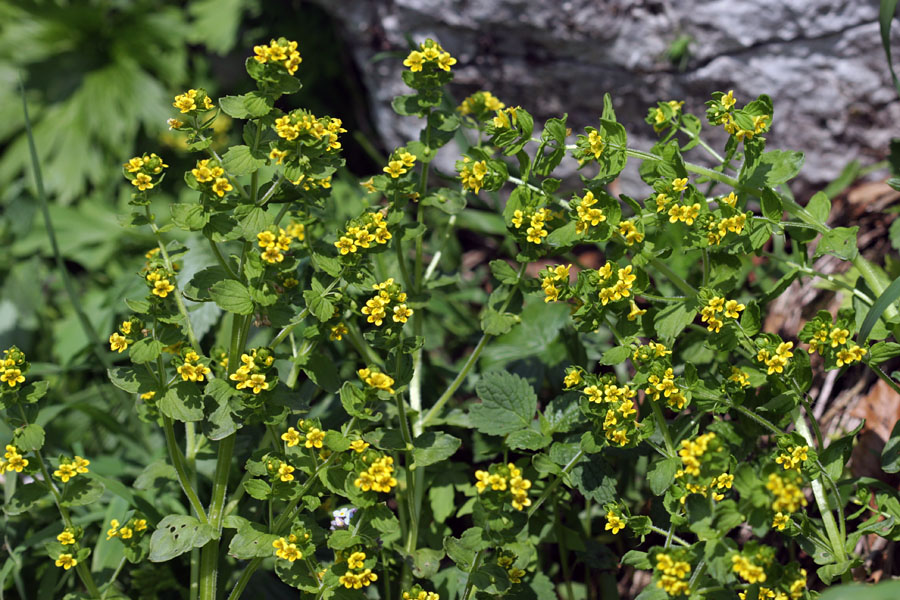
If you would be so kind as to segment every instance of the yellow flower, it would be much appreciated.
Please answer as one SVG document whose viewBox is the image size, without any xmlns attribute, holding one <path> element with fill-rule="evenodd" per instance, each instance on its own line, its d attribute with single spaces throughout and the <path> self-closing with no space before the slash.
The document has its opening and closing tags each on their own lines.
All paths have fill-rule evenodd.
<svg viewBox="0 0 900 600">
<path fill-rule="evenodd" d="M 348 558 L 347 563 L 349 568 L 355 570 L 364 568 L 364 562 L 366 558 L 366 553 L 357 551 L 352 553 Z"/>
<path fill-rule="evenodd" d="M 138 173 L 135 178 L 130 182 L 141 191 L 145 191 L 154 187 L 150 176 L 144 173 Z"/>
<path fill-rule="evenodd" d="M 120 522 L 113 518 L 110 522 L 110 528 L 107 532 L 107 540 L 111 539 L 118 536 L 119 526 L 120 528 Z"/>
<path fill-rule="evenodd" d="M 133 531 L 130 527 L 124 526 L 119 530 L 119 537 L 124 540 L 127 539 L 131 539 L 133 536 Z"/>
<path fill-rule="evenodd" d="M 86 468 L 90 465 L 90 461 L 81 457 L 77 455 L 73 459 L 73 463 L 75 467 L 77 473 L 82 474 L 87 473 L 90 471 Z"/>
<path fill-rule="evenodd" d="M 300 434 L 294 427 L 290 427 L 287 432 L 281 435 L 281 439 L 286 442 L 288 447 L 293 447 L 298 445 L 300 441 Z"/>
<path fill-rule="evenodd" d="M 605 149 L 605 143 L 602 137 L 598 131 L 593 130 L 589 132 L 588 139 L 589 148 L 595 159 L 599 159 Z"/>
<path fill-rule="evenodd" d="M 55 562 L 55 566 L 64 568 L 64 570 L 68 570 L 76 566 L 78 563 L 77 559 L 74 558 L 72 554 L 64 553 L 59 555 Z"/>
<path fill-rule="evenodd" d="M 391 178 L 398 178 L 409 170 L 405 168 L 403 161 L 399 160 L 391 160 L 386 167 L 383 168 L 383 171 L 391 176 Z"/>
<path fill-rule="evenodd" d="M 296 469 L 285 462 L 282 462 L 278 468 L 278 474 L 280 481 L 285 482 L 289 482 L 294 480 L 294 476 L 292 474 L 294 471 Z"/>
<path fill-rule="evenodd" d="M 396 322 L 406 323 L 409 316 L 413 315 L 413 310 L 408 308 L 405 304 L 399 304 L 393 308 L 393 321 Z"/>
<path fill-rule="evenodd" d="M 727 110 L 731 108 L 735 105 L 736 101 L 733 95 L 733 90 L 730 90 L 727 94 L 722 97 L 720 101 L 723 107 Z"/>
<path fill-rule="evenodd" d="M 780 531 L 784 530 L 790 522 L 790 516 L 786 515 L 781 512 L 777 512 L 773 519 L 772 527 L 776 528 Z"/>
<path fill-rule="evenodd" d="M 276 557 L 293 562 L 303 557 L 302 553 L 292 541 L 281 536 L 278 540 L 273 541 L 272 545 L 276 550 Z"/>
<path fill-rule="evenodd" d="M 625 527 L 625 521 L 620 518 L 613 510 L 609 510 L 606 515 L 607 522 L 604 530 L 611 530 L 614 535 L 618 533 L 622 529 Z"/>
<path fill-rule="evenodd" d="M 75 465 L 70 463 L 62 463 L 56 471 L 54 471 L 53 475 L 59 478 L 63 483 L 67 483 L 69 480 L 77 475 L 77 471 Z"/>
<path fill-rule="evenodd" d="M 425 57 L 421 52 L 413 50 L 403 62 L 403 65 L 409 68 L 411 72 L 421 72 Z"/>
<path fill-rule="evenodd" d="M 233 190 L 233 187 L 227 178 L 222 177 L 218 177 L 213 184 L 212 190 L 216 195 L 220 197 L 224 197 L 225 193 Z"/>
<path fill-rule="evenodd" d="M 56 539 L 63 545 L 73 545 L 76 541 L 72 532 L 67 529 L 57 535 Z"/>
<path fill-rule="evenodd" d="M 151 292 L 155 295 L 161 298 L 166 298 L 175 288 L 168 279 L 159 279 L 154 282 L 154 286 Z"/>
<path fill-rule="evenodd" d="M 355 440 L 350 444 L 350 448 L 356 452 L 361 453 L 365 451 L 370 445 L 366 442 L 360 439 L 361 440 Z"/>
<path fill-rule="evenodd" d="M 307 433 L 306 437 L 305 448 L 323 448 L 323 441 L 325 437 L 325 433 L 319 429 L 314 427 Z"/>
<path fill-rule="evenodd" d="M 647 312 L 647 310 L 639 308 L 634 301 L 631 301 L 631 310 L 627 316 L 627 320 L 632 321 L 636 320 L 640 316 L 641 316 Z"/>
<path fill-rule="evenodd" d="M 21 370 L 17 368 L 6 368 L 0 376 L 0 382 L 6 382 L 9 387 L 15 387 L 17 384 L 25 381 L 25 377 L 21 374 Z"/>
<path fill-rule="evenodd" d="M 182 94 L 175 96 L 173 104 L 174 107 L 179 109 L 182 114 L 189 113 L 197 108 L 195 100 L 197 94 L 197 90 L 191 89 Z"/>
<path fill-rule="evenodd" d="M 687 178 L 677 178 L 672 181 L 672 184 L 674 191 L 681 192 L 687 188 L 688 180 Z"/>
</svg>

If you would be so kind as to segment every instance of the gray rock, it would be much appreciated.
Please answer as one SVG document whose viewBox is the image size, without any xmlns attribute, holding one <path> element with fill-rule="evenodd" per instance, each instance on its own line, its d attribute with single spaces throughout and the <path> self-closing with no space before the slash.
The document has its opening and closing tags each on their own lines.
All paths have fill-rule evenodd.
<svg viewBox="0 0 900 600">
<path fill-rule="evenodd" d="M 890 137 L 900 135 L 900 102 L 892 85 L 880 41 L 877 0 L 849 2 L 842 0 L 571 0 L 560 2 L 548 0 L 315 0 L 340 22 L 372 99 L 376 125 L 387 148 L 417 137 L 419 124 L 413 118 L 397 116 L 389 106 L 393 96 L 409 92 L 400 77 L 402 58 L 408 50 L 407 35 L 417 42 L 432 36 L 458 59 L 451 92 L 458 100 L 477 89 L 488 89 L 508 105 L 522 105 L 536 116 L 536 124 L 567 111 L 574 131 L 596 122 L 602 109 L 603 92 L 611 92 L 618 117 L 628 131 L 632 147 L 649 148 L 655 141 L 653 130 L 642 121 L 657 100 L 684 99 L 686 109 L 702 117 L 710 92 L 733 89 L 740 104 L 766 92 L 774 99 L 775 117 L 768 147 L 803 150 L 808 158 L 799 180 L 805 191 L 834 179 L 852 158 L 870 163 L 885 157 Z M 684 71 L 675 67 L 665 55 L 672 42 L 682 34 L 692 39 Z M 643 195 L 633 164 L 622 177 L 623 190 Z M 458 150 L 450 146 L 439 155 L 438 168 L 451 169 Z M 706 125 L 707 139 L 721 146 L 725 138 L 721 131 Z M 393 50 L 397 56 L 372 63 L 374 55 Z M 693 150 L 691 158 L 703 162 L 702 150 Z M 900 39 L 900 27 L 894 27 L 895 39 Z M 571 172 L 572 163 L 561 166 Z"/>
</svg>

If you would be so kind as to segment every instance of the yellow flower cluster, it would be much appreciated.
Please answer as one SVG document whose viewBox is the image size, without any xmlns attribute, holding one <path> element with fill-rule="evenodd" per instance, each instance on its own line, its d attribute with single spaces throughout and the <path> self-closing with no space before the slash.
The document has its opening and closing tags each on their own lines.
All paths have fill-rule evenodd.
<svg viewBox="0 0 900 600">
<path fill-rule="evenodd" d="M 763 363 L 768 367 L 767 374 L 782 373 L 788 364 L 788 360 L 793 356 L 792 350 L 793 346 L 793 342 L 781 342 L 776 348 L 773 354 L 767 349 L 760 349 L 757 355 L 757 360 Z"/>
<path fill-rule="evenodd" d="M 641 361 L 645 362 L 657 358 L 663 358 L 668 355 L 673 354 L 671 350 L 667 348 L 664 344 L 657 342 L 650 341 L 648 344 L 638 346 L 632 354 L 632 359 L 636 361 Z"/>
<path fill-rule="evenodd" d="M 796 482 L 802 481 L 799 475 L 794 471 L 790 471 L 782 476 L 777 473 L 773 473 L 768 476 L 766 487 L 773 494 L 774 498 L 772 505 L 772 510 L 776 512 L 783 512 L 792 513 L 807 505 L 807 500 L 801 488 Z M 790 473 L 794 474 L 792 477 Z"/>
<path fill-rule="evenodd" d="M 379 371 L 373 367 L 358 369 L 357 373 L 360 379 L 367 385 L 372 388 L 379 390 L 383 390 L 393 394 L 394 390 L 392 386 L 394 385 L 394 379 L 388 375 Z"/>
<path fill-rule="evenodd" d="M 110 520 L 110 528 L 106 533 L 108 541 L 117 537 L 122 540 L 128 540 L 133 538 L 135 533 L 140 533 L 145 531 L 148 525 L 147 520 L 142 518 L 132 518 L 123 525 L 116 519 Z"/>
<path fill-rule="evenodd" d="M 271 63 L 278 64 L 284 67 L 290 75 L 294 75 L 299 66 L 302 61 L 299 51 L 297 50 L 298 44 L 294 41 L 289 41 L 282 38 L 277 41 L 273 39 L 268 46 L 264 45 L 258 45 L 253 47 L 254 55 L 253 59 L 262 64 Z"/>
<path fill-rule="evenodd" d="M 549 267 L 542 279 L 542 288 L 545 294 L 544 303 L 554 302 L 559 300 L 560 289 L 556 286 L 559 284 L 568 287 L 571 265 L 560 265 L 553 267 Z"/>
<path fill-rule="evenodd" d="M 290 534 L 288 538 L 280 537 L 272 542 L 276 557 L 293 563 L 295 561 L 302 558 L 303 554 L 296 545 L 297 539 L 296 535 Z"/>
<path fill-rule="evenodd" d="M 731 368 L 731 372 L 728 378 L 728 381 L 738 384 L 742 388 L 749 387 L 749 375 L 738 367 L 732 366 Z"/>
<path fill-rule="evenodd" d="M 148 271 L 145 277 L 146 283 L 150 286 L 151 294 L 163 299 L 167 298 L 176 288 L 169 278 L 174 278 L 173 274 L 168 273 L 166 269 L 162 268 L 156 268 Z"/>
<path fill-rule="evenodd" d="M 691 566 L 687 561 L 681 560 L 669 553 L 658 553 L 656 556 L 656 570 L 661 573 L 660 579 L 657 583 L 657 587 L 663 589 L 670 597 L 686 596 L 690 596 L 690 588 L 689 581 L 691 573 Z"/>
<path fill-rule="evenodd" d="M 373 573 L 371 569 L 363 567 L 366 559 L 366 553 L 357 551 L 350 554 L 347 560 L 349 570 L 339 578 L 339 582 L 347 589 L 360 589 L 369 585 L 378 579 L 377 575 Z"/>
<path fill-rule="evenodd" d="M 724 325 L 724 321 L 717 314 L 723 312 L 723 316 L 732 319 L 738 319 L 742 310 L 746 309 L 745 305 L 733 300 L 727 300 L 723 297 L 713 296 L 701 310 L 701 320 L 707 324 L 707 329 L 718 333 Z"/>
<path fill-rule="evenodd" d="M 396 179 L 407 173 L 414 165 L 416 160 L 415 156 L 404 149 L 397 149 L 391 156 L 388 161 L 388 165 L 381 170 L 393 179 Z"/>
<path fill-rule="evenodd" d="M 58 534 L 56 538 L 59 543 L 64 546 L 69 545 L 74 545 L 76 542 L 75 536 L 72 530 L 67 527 L 59 534 Z"/>
<path fill-rule="evenodd" d="M 626 526 L 625 520 L 621 518 L 621 515 L 617 514 L 614 510 L 609 509 L 605 517 L 607 521 L 605 526 L 605 530 L 610 531 L 615 535 Z"/>
<path fill-rule="evenodd" d="M 594 207 L 598 201 L 591 191 L 587 191 L 584 196 L 575 200 L 576 211 L 578 219 L 576 223 L 576 233 L 581 234 L 589 230 L 590 226 L 596 226 L 605 221 L 607 218 L 602 209 Z"/>
<path fill-rule="evenodd" d="M 731 217 L 724 217 L 717 221 L 711 216 L 708 226 L 707 240 L 709 245 L 719 245 L 726 236 L 729 231 L 739 235 L 742 233 L 746 224 L 747 214 L 741 213 Z"/>
<path fill-rule="evenodd" d="M 22 385 L 25 381 L 24 371 L 27 371 L 27 365 L 25 359 L 25 354 L 15 346 L 13 346 L 3 352 L 4 356 L 0 363 L 0 384 L 5 383 L 11 389 Z"/>
<path fill-rule="evenodd" d="M 672 368 L 666 368 L 661 378 L 656 374 L 651 374 L 648 379 L 649 386 L 645 388 L 645 392 L 650 399 L 654 401 L 658 401 L 661 395 L 665 398 L 668 405 L 672 410 L 680 410 L 684 408 L 687 403 L 687 398 L 679 387 L 674 382 L 675 376 Z"/>
<path fill-rule="evenodd" d="M 284 258 L 284 252 L 288 252 L 295 238 L 300 241 L 305 240 L 305 226 L 300 223 L 292 223 L 287 229 L 281 228 L 269 228 L 260 232 L 257 234 L 258 246 L 264 250 L 261 253 L 261 258 L 266 262 L 270 264 L 275 264 L 283 262 Z"/>
<path fill-rule="evenodd" d="M 504 491 L 508 489 L 511 496 L 511 504 L 515 509 L 520 511 L 531 504 L 531 500 L 528 496 L 528 491 L 531 487 L 531 481 L 522 477 L 521 469 L 517 468 L 514 463 L 509 462 L 505 467 L 492 465 L 489 471 L 479 470 L 475 472 L 476 481 L 475 485 L 479 494 L 485 491 L 488 486 L 494 491 Z"/>
<path fill-rule="evenodd" d="M 402 596 L 402 600 L 440 600 L 440 596 L 436 593 L 423 590 L 420 587 L 418 590 L 414 590 L 411 592 L 404 592 Z"/>
<path fill-rule="evenodd" d="M 326 432 L 315 426 L 307 426 L 305 421 L 301 419 L 298 423 L 298 427 L 301 427 L 301 432 L 293 427 L 289 427 L 287 431 L 281 437 L 288 447 L 297 447 L 302 441 L 306 449 L 322 449 Z"/>
<path fill-rule="evenodd" d="M 488 172 L 487 161 L 477 161 L 473 162 L 468 156 L 463 156 L 463 166 L 459 173 L 460 180 L 464 189 L 471 190 L 476 195 L 484 185 L 484 178 Z"/>
<path fill-rule="evenodd" d="M 496 561 L 497 565 L 501 567 L 507 571 L 507 575 L 510 583 L 516 584 L 521 583 L 521 578 L 526 574 L 525 570 L 515 567 L 514 563 L 517 557 L 510 552 L 501 550 Z"/>
<path fill-rule="evenodd" d="M 368 468 L 360 473 L 354 484 L 364 492 L 372 491 L 389 493 L 393 487 L 397 487 L 397 480 L 393 475 L 394 471 L 393 466 L 393 458 L 389 456 L 379 456 L 374 458 Z M 363 462 L 367 462 L 368 455 L 362 457 Z"/>
<path fill-rule="evenodd" d="M 523 211 L 518 209 L 514 211 L 511 221 L 515 228 L 519 229 L 527 223 L 526 234 L 527 241 L 536 244 L 541 244 L 544 237 L 546 237 L 549 233 L 545 226 L 546 221 L 551 217 L 550 211 L 545 208 L 540 208 L 533 211 L 529 210 Z"/>
<path fill-rule="evenodd" d="M 743 579 L 750 584 L 761 583 L 765 582 L 767 578 L 764 567 L 755 563 L 741 554 L 735 554 L 732 558 L 732 570 L 736 573 Z M 753 558 L 758 559 L 763 558 L 758 554 Z"/>
<path fill-rule="evenodd" d="M 60 479 L 63 483 L 67 483 L 71 479 L 80 474 L 84 474 L 89 472 L 88 467 L 90 461 L 77 455 L 70 459 L 65 457 L 61 459 L 58 469 L 53 472 L 53 475 Z"/>
<path fill-rule="evenodd" d="M 816 331 L 809 343 L 809 353 L 823 353 L 828 348 L 834 349 L 839 348 L 836 353 L 836 365 L 840 367 L 859 361 L 867 354 L 867 349 L 853 343 L 848 343 L 850 331 L 842 328 L 823 326 Z"/>
<path fill-rule="evenodd" d="M 206 365 L 200 363 L 200 356 L 193 350 L 189 350 L 184 356 L 184 363 L 176 368 L 177 373 L 181 376 L 183 381 L 203 382 L 207 376 L 212 372 Z"/>
<path fill-rule="evenodd" d="M 619 386 L 614 380 L 601 380 L 596 384 L 586 386 L 583 391 L 589 402 L 604 405 L 606 410 L 604 417 L 603 428 L 605 436 L 609 442 L 624 446 L 630 442 L 628 435 L 635 431 L 636 424 L 635 419 L 636 411 L 633 399 L 637 392 L 628 385 Z"/>
<path fill-rule="evenodd" d="M 669 120 L 664 110 L 659 107 L 654 108 L 656 109 L 650 108 L 653 120 L 654 131 L 661 131 Z M 672 100 L 665 103 L 675 114 L 680 110 L 684 103 L 684 101 L 678 101 Z"/>
<path fill-rule="evenodd" d="M 580 368 L 576 367 L 569 367 L 564 378 L 564 384 L 567 390 L 579 385 L 582 381 L 582 374 Z"/>
<path fill-rule="evenodd" d="M 463 100 L 456 110 L 462 115 L 477 115 L 487 111 L 493 112 L 504 108 L 505 104 L 488 91 L 478 91 Z"/>
<path fill-rule="evenodd" d="M 632 265 L 614 270 L 615 264 L 611 262 L 607 262 L 604 266 L 597 270 L 600 279 L 599 284 L 603 286 L 599 292 L 599 297 L 601 304 L 605 306 L 610 302 L 614 302 L 630 296 L 636 276 L 632 271 Z M 612 280 L 614 272 L 616 277 L 614 283 Z"/>
<path fill-rule="evenodd" d="M 634 220 L 622 220 L 618 226 L 618 233 L 623 238 L 624 242 L 627 246 L 631 246 L 636 243 L 640 243 L 644 241 L 644 234 L 638 231 Z M 578 226 L 576 223 L 576 230 Z"/>
<path fill-rule="evenodd" d="M 682 468 L 675 473 L 676 480 L 683 480 L 685 488 L 689 494 L 699 494 L 706 498 L 711 492 L 713 500 L 718 501 L 724 499 L 724 490 L 731 489 L 734 481 L 734 476 L 725 472 L 703 476 L 701 470 L 704 462 L 704 456 L 720 449 L 718 445 L 710 451 L 710 447 L 716 438 L 715 433 L 708 433 L 699 436 L 693 440 L 683 440 L 678 454 L 682 461 Z M 683 504 L 686 500 L 686 495 L 680 499 Z"/>
<path fill-rule="evenodd" d="M 325 140 L 326 145 L 325 150 L 329 152 L 341 148 L 339 134 L 347 131 L 342 125 L 341 119 L 326 117 L 319 118 L 305 110 L 297 110 L 277 118 L 274 123 L 273 128 L 279 137 L 289 142 L 293 142 L 303 136 L 302 141 L 309 141 L 314 143 Z M 296 148 L 292 146 L 285 148 L 276 146 L 270 152 L 269 157 L 279 164 Z M 294 182 L 296 186 L 303 179 Z"/>
<path fill-rule="evenodd" d="M 605 143 L 600 133 L 595 129 L 591 128 L 587 137 L 587 146 L 589 153 L 593 155 L 595 159 L 599 159 L 605 149 Z"/>
<path fill-rule="evenodd" d="M 492 120 L 492 124 L 495 129 L 511 129 L 512 127 L 517 125 L 517 111 L 522 108 L 519 106 L 506 108 L 505 110 L 501 108 L 496 110 L 496 114 Z"/>
<path fill-rule="evenodd" d="M 179 109 L 180 113 L 186 114 L 199 110 L 208 111 L 214 109 L 214 104 L 204 90 L 190 89 L 185 92 L 174 97 L 173 106 Z"/>
<path fill-rule="evenodd" d="M 774 515 L 773 519 L 772 526 L 780 531 L 784 530 L 790 522 L 790 516 L 783 513 L 779 511 Z"/>
<path fill-rule="evenodd" d="M 5 447 L 4 459 L 0 460 L 0 474 L 13 471 L 19 474 L 30 462 L 23 456 L 15 445 L 7 444 Z"/>
<path fill-rule="evenodd" d="M 770 115 L 757 115 L 752 117 L 752 129 L 744 129 L 737 124 L 733 114 L 736 103 L 732 89 L 726 94 L 721 94 L 719 98 L 711 103 L 711 108 L 707 113 L 713 123 L 722 125 L 726 132 L 735 136 L 736 140 L 750 139 L 756 135 L 766 132 L 769 127 Z"/>
<path fill-rule="evenodd" d="M 215 165 L 210 166 L 210 159 L 197 160 L 196 166 L 191 171 L 194 178 L 199 184 L 203 184 L 213 193 L 220 198 L 223 198 L 226 193 L 234 189 L 231 183 L 225 175 L 224 169 L 221 166 Z"/>
<path fill-rule="evenodd" d="M 358 222 L 352 222 L 333 245 L 339 250 L 341 255 L 356 253 L 360 248 L 367 249 L 371 247 L 373 240 L 376 244 L 383 245 L 393 238 L 388 229 L 388 225 L 384 218 L 386 216 L 380 212 L 374 212 L 364 214 Z"/>
<path fill-rule="evenodd" d="M 687 225 L 692 225 L 699 214 L 701 207 L 699 203 L 695 203 L 691 205 L 684 205 L 674 204 L 668 209 L 669 221 L 670 223 L 683 222 Z"/>
<path fill-rule="evenodd" d="M 160 175 L 164 169 L 168 167 L 156 153 L 146 154 L 146 153 L 139 157 L 134 157 L 130 159 L 124 165 L 126 176 L 139 191 L 144 191 L 152 189 L 155 185 L 154 180 L 154 176 Z"/>
<path fill-rule="evenodd" d="M 373 285 L 373 289 L 377 292 L 375 296 L 366 301 L 366 305 L 361 309 L 362 314 L 367 315 L 367 322 L 380 326 L 387 317 L 387 312 L 392 301 L 396 304 L 391 308 L 392 320 L 397 323 L 405 323 L 414 312 L 405 303 L 407 297 L 406 293 L 401 291 L 399 285 L 395 284 L 392 277 L 383 282 Z"/>
<path fill-rule="evenodd" d="M 430 65 L 446 72 L 450 72 L 452 66 L 458 61 L 447 52 L 435 41 L 429 39 L 419 45 L 419 50 L 412 50 L 402 64 L 409 68 L 412 73 L 421 72 Z"/>
<path fill-rule="evenodd" d="M 779 455 L 775 460 L 776 463 L 782 465 L 785 470 L 793 469 L 799 472 L 800 470 L 800 465 L 808 459 L 809 445 L 804 445 L 802 446 L 789 446 L 786 450 L 786 452 Z"/>
<path fill-rule="evenodd" d="M 249 355 L 245 353 L 241 355 L 241 359 L 242 365 L 233 373 L 229 376 L 229 380 L 237 382 L 235 387 L 239 390 L 250 389 L 253 394 L 258 394 L 262 391 L 269 389 L 269 383 L 266 379 L 266 375 L 262 371 L 271 366 L 274 361 L 274 357 L 267 351 L 261 353 L 258 349 L 253 349 Z"/>
<path fill-rule="evenodd" d="M 135 323 L 131 320 L 126 320 L 121 323 L 117 332 L 113 332 L 109 338 L 110 347 L 111 351 L 115 351 L 120 353 L 127 349 L 129 344 L 130 344 L 134 341 L 129 337 L 135 329 Z"/>
</svg>

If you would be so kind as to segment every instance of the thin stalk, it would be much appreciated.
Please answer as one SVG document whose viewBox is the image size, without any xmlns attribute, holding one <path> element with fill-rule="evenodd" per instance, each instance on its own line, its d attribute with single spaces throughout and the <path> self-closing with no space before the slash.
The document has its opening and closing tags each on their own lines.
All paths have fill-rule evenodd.
<svg viewBox="0 0 900 600">
<path fill-rule="evenodd" d="M 282 173 L 278 173 L 278 176 L 276 180 L 269 188 L 259 200 L 259 206 L 264 206 L 269 200 L 284 180 L 284 176 Z"/>
<path fill-rule="evenodd" d="M 702 286 L 705 287 L 708 285 L 710 274 L 710 262 L 708 249 L 704 248 L 701 250 L 702 256 Z"/>
<path fill-rule="evenodd" d="M 220 266 L 221 266 L 232 279 L 239 280 L 237 274 L 233 271 L 225 258 L 222 254 L 215 241 L 209 238 L 209 243 L 215 257 Z"/>
<path fill-rule="evenodd" d="M 167 448 L 169 455 L 177 474 L 179 482 L 192 508 L 202 523 L 208 524 L 208 518 L 201 502 L 191 483 L 189 474 L 184 462 L 184 458 L 178 445 L 175 437 L 174 424 L 170 417 L 163 415 L 162 417 Z"/>
<path fill-rule="evenodd" d="M 676 457 L 677 453 L 664 415 L 658 401 L 650 400 L 649 402 L 651 406 L 656 423 L 662 434 L 669 457 Z"/>
<path fill-rule="evenodd" d="M 659 259 L 654 257 L 650 262 L 656 269 L 664 275 L 683 293 L 688 296 L 692 297 L 697 295 L 698 291 L 684 279 L 676 273 L 664 262 Z"/>
<path fill-rule="evenodd" d="M 898 394 L 900 394 L 900 386 L 888 375 L 877 365 L 869 363 L 867 364 L 875 373 L 882 380 Z"/>
<path fill-rule="evenodd" d="M 669 537 L 671 531 L 667 531 L 651 524 L 648 528 L 652 531 L 660 535 Z M 683 546 L 688 547 L 691 545 L 690 543 L 676 535 L 671 534 L 671 540 Z"/>
<path fill-rule="evenodd" d="M 562 469 L 551 484 L 547 486 L 541 495 L 531 506 L 527 514 L 528 520 L 534 515 L 538 508 L 542 505 L 557 486 L 561 483 L 563 478 L 585 454 L 583 450 L 579 450 Z"/>
<path fill-rule="evenodd" d="M 468 600 L 473 588 L 474 583 L 471 576 L 477 569 L 479 567 L 485 551 L 484 549 L 477 551 L 470 569 L 466 575 L 466 581 L 463 594 L 461 600 Z"/>
<path fill-rule="evenodd" d="M 406 459 L 406 478 L 407 488 L 406 493 L 410 519 L 410 526 L 407 538 L 406 547 L 406 554 L 411 555 L 414 551 L 417 543 L 418 527 L 418 516 L 416 512 L 414 504 L 415 492 L 415 472 L 410 468 L 414 461 L 412 450 L 412 438 L 408 420 L 406 413 L 403 398 L 398 393 L 395 397 L 400 424 L 401 435 L 406 445 L 405 455 Z M 400 355 L 398 352 L 398 360 Z"/>
<path fill-rule="evenodd" d="M 708 152 L 719 164 L 724 163 L 725 159 L 722 157 L 695 132 L 693 132 L 683 127 L 679 127 L 679 130 L 698 142 L 698 145 Z"/>
<path fill-rule="evenodd" d="M 105 584 L 106 586 L 103 592 L 100 597 L 100 600 L 104 600 L 121 572 L 127 560 L 124 556 L 119 562 L 109 581 Z"/>
<path fill-rule="evenodd" d="M 226 493 L 231 460 L 233 452 L 236 435 L 233 433 L 219 442 L 217 456 L 217 461 L 213 484 L 212 500 L 209 509 L 209 523 L 217 531 L 217 536 L 203 547 L 201 551 L 200 572 L 200 600 L 216 600 L 218 555 L 219 551 L 219 538 L 221 533 L 224 510 L 224 501 Z"/>
<path fill-rule="evenodd" d="M 570 567 L 568 557 L 568 551 L 565 544 L 564 534 L 559 516 L 558 497 L 556 497 L 553 504 L 554 508 L 554 530 L 559 548 L 559 553 L 562 572 L 566 587 L 567 600 L 574 600 L 574 594 L 572 586 Z"/>
</svg>

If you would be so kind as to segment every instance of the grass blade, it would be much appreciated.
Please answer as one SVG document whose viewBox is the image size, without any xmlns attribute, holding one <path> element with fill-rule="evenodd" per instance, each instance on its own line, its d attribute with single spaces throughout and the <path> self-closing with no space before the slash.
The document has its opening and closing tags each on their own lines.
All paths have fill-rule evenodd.
<svg viewBox="0 0 900 600">
<path fill-rule="evenodd" d="M 879 19 L 881 37 L 883 46 L 886 54 L 888 65 L 892 78 L 893 82 L 900 96 L 900 84 L 893 68 L 892 56 L 890 44 L 890 31 L 894 15 L 898 4 L 898 0 L 881 0 L 880 6 Z"/>
<path fill-rule="evenodd" d="M 863 322 L 858 335 L 858 343 L 862 344 L 867 340 L 870 333 L 876 323 L 886 309 L 892 304 L 900 298 L 900 277 L 893 281 L 877 299 L 868 312 Z"/>
</svg>

